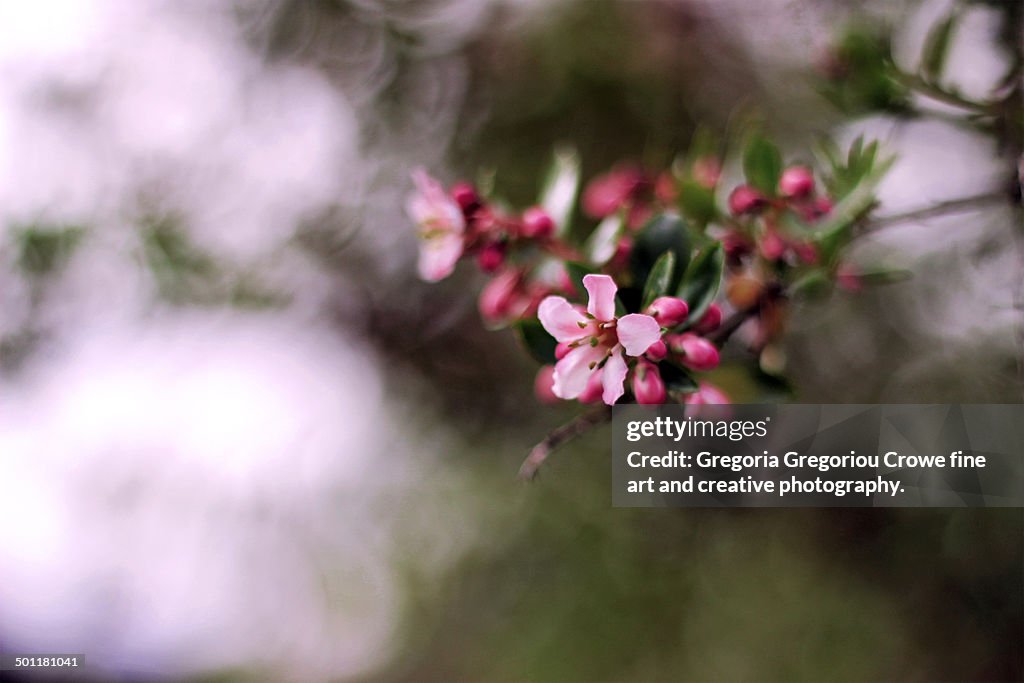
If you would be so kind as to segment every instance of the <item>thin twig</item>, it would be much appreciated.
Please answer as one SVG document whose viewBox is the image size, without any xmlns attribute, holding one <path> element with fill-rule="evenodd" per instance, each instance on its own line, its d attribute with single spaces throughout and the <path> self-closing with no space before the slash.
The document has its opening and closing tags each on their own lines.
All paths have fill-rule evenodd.
<svg viewBox="0 0 1024 683">
<path fill-rule="evenodd" d="M 566 443 L 595 427 L 610 421 L 612 416 L 611 406 L 599 405 L 577 416 L 568 422 L 553 430 L 539 443 L 534 447 L 521 465 L 518 476 L 524 480 L 532 480 L 551 452 Z"/>
<path fill-rule="evenodd" d="M 977 195 L 945 201 L 929 206 L 901 213 L 882 216 L 872 219 L 866 223 L 860 234 L 867 234 L 892 225 L 905 222 L 930 218 L 947 214 L 964 212 L 984 207 L 990 204 L 1009 201 L 1007 195 L 1004 191 L 995 191 Z"/>
<path fill-rule="evenodd" d="M 755 306 L 735 311 L 729 317 L 725 319 L 717 330 L 711 334 L 707 335 L 707 339 L 718 346 L 724 345 L 728 340 L 739 328 L 747 319 L 756 314 L 759 306 Z"/>
</svg>

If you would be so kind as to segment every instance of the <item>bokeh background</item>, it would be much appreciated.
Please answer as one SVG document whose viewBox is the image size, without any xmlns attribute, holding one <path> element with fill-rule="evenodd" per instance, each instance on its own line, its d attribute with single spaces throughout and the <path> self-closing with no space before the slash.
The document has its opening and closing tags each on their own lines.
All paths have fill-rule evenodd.
<svg viewBox="0 0 1024 683">
<path fill-rule="evenodd" d="M 557 453 L 536 484 L 517 484 L 513 475 L 528 448 L 577 409 L 541 407 L 532 398 L 533 367 L 508 332 L 484 331 L 473 299 L 481 277 L 468 267 L 436 286 L 415 279 L 415 233 L 403 209 L 411 168 L 425 166 L 446 180 L 494 171 L 497 190 L 515 203 L 531 203 L 554 144 L 572 142 L 590 176 L 621 160 L 664 166 L 686 144 L 698 121 L 726 131 L 740 112 L 755 111 L 793 160 L 805 160 L 815 134 L 876 136 L 899 159 L 880 189 L 880 213 L 891 214 L 999 188 L 1014 168 L 991 137 L 959 124 L 940 106 L 930 115 L 837 112 L 819 93 L 816 66 L 837 29 L 852 24 L 891 27 L 897 58 L 912 68 L 927 29 L 952 3 L 819 0 L 248 0 L 0 2 L 0 652 L 84 652 L 97 679 L 420 681 L 777 680 L 1020 680 L 1024 675 L 1024 510 L 624 510 L 610 508 L 609 434 L 599 430 Z M 716 379 L 740 401 L 861 402 L 1020 402 L 1020 216 L 1007 204 L 888 227 L 858 244 L 854 261 L 913 270 L 908 282 L 807 304 L 795 311 L 786 353 L 788 383 L 768 380 L 735 348 Z M 1007 71 L 1020 29 L 1021 2 L 965 2 L 946 77 L 969 96 L 984 97 Z"/>
</svg>

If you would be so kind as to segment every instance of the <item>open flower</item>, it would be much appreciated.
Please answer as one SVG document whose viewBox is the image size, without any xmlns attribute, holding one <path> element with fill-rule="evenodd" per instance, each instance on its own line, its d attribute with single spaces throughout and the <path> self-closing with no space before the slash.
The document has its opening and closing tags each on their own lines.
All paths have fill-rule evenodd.
<svg viewBox="0 0 1024 683">
<path fill-rule="evenodd" d="M 466 222 L 460 205 L 446 193 L 441 184 L 421 169 L 416 169 L 412 175 L 417 191 L 410 196 L 407 205 L 407 212 L 417 225 L 421 241 L 418 268 L 420 276 L 426 281 L 438 281 L 450 275 L 463 252 Z"/>
<path fill-rule="evenodd" d="M 569 344 L 570 350 L 555 364 L 552 391 L 562 399 L 576 399 L 584 392 L 593 375 L 600 372 L 603 389 L 602 398 L 606 404 L 612 405 L 624 394 L 624 382 L 628 371 L 625 355 L 637 357 L 646 352 L 649 347 L 661 338 L 661 328 L 652 316 L 641 314 L 630 314 L 617 318 L 615 314 L 615 297 L 617 286 L 610 276 L 590 274 L 582 279 L 589 296 L 586 314 L 571 305 L 564 297 L 548 296 L 540 304 L 538 316 L 544 328 L 559 342 Z"/>
</svg>

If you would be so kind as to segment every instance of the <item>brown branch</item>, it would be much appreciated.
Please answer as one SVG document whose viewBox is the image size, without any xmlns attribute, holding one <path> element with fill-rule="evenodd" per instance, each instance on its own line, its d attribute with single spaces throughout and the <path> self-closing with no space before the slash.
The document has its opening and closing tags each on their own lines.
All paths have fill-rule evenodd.
<svg viewBox="0 0 1024 683">
<path fill-rule="evenodd" d="M 724 345 L 746 320 L 756 314 L 758 310 L 758 306 L 756 305 L 749 308 L 735 311 L 729 317 L 725 319 L 717 330 L 711 334 L 707 335 L 707 339 L 718 346 Z"/>
<path fill-rule="evenodd" d="M 568 422 L 553 430 L 539 443 L 532 449 L 520 468 L 518 476 L 524 480 L 531 480 L 535 478 L 539 469 L 553 451 L 565 443 L 572 440 L 597 426 L 610 421 L 612 416 L 612 407 L 602 404 L 578 415 Z"/>
<path fill-rule="evenodd" d="M 930 218 L 948 214 L 964 212 L 985 207 L 990 204 L 1009 202 L 1006 192 L 998 191 L 945 201 L 930 206 L 901 213 L 882 216 L 872 219 L 865 224 L 859 234 L 868 234 L 888 226 L 905 222 Z"/>
</svg>

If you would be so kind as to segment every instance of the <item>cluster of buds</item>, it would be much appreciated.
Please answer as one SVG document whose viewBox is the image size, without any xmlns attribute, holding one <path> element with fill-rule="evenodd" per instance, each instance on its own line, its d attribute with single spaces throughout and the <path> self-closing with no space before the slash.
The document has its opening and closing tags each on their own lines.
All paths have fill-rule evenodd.
<svg viewBox="0 0 1024 683">
<path fill-rule="evenodd" d="M 625 394 L 627 383 L 636 402 L 642 404 L 663 404 L 670 398 L 670 393 L 662 376 L 662 364 L 671 364 L 697 371 L 710 371 L 719 365 L 719 353 L 715 345 L 700 335 L 712 332 L 721 324 L 721 310 L 713 304 L 690 331 L 678 333 L 672 331 L 688 323 L 688 305 L 677 297 L 658 297 L 643 312 L 617 316 L 615 312 L 616 283 L 609 275 L 590 274 L 582 279 L 589 296 L 587 307 L 571 305 L 563 296 L 549 296 L 541 302 L 538 314 L 544 329 L 556 339 L 555 364 L 543 366 L 538 373 L 535 388 L 538 398 L 546 403 L 564 399 L 590 403 L 602 401 L 612 406 Z M 671 397 L 685 401 L 689 395 Z M 723 398 L 720 391 L 712 397 Z"/>
<path fill-rule="evenodd" d="M 832 201 L 826 196 L 816 194 L 813 172 L 805 166 L 790 166 L 781 174 L 776 195 L 770 196 L 747 184 L 736 187 L 728 197 L 728 208 L 734 219 L 733 226 L 723 239 L 729 259 L 736 264 L 755 251 L 767 262 L 814 265 L 818 262 L 818 251 L 813 241 L 804 236 L 788 235 L 783 227 L 788 213 L 796 216 L 805 224 L 812 225 L 832 212 Z"/>
</svg>

